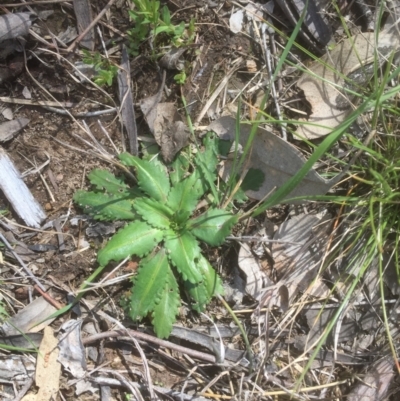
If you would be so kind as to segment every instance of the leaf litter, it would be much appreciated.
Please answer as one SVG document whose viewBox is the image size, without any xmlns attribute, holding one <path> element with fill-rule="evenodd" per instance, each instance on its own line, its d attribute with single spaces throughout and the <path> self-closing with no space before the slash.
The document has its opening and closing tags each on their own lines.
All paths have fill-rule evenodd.
<svg viewBox="0 0 400 401">
<path fill-rule="evenodd" d="M 161 153 L 164 159 L 167 163 L 172 161 L 179 150 L 188 144 L 189 138 L 189 131 L 185 124 L 181 120 L 174 103 L 164 103 L 160 102 L 160 92 L 155 95 L 141 100 L 140 106 L 152 133 L 157 143 L 161 148 Z"/>
<path fill-rule="evenodd" d="M 313 139 L 328 135 L 337 126 L 356 108 L 361 99 L 345 90 L 348 89 L 358 94 L 371 79 L 375 69 L 379 71 L 381 67 L 393 52 L 397 54 L 400 46 L 400 37 L 397 24 L 385 29 L 376 36 L 375 32 L 361 33 L 344 40 L 325 55 L 308 65 L 308 71 L 303 73 L 296 85 L 304 92 L 306 100 L 310 103 L 312 111 L 308 119 L 303 120 L 304 124 L 299 125 L 296 132 L 299 136 L 309 139 Z M 379 62 L 375 66 L 373 61 L 377 53 Z"/>
<path fill-rule="evenodd" d="M 290 178 L 299 171 L 306 161 L 302 153 L 293 146 L 268 130 L 258 128 L 253 142 L 252 149 L 244 166 L 248 170 L 252 169 L 257 171 L 261 171 L 263 175 L 263 180 L 258 190 L 248 190 L 245 194 L 254 199 L 261 200 L 285 183 Z M 335 178 L 329 181 L 320 176 L 315 170 L 311 170 L 303 180 L 285 199 L 315 195 L 325 195 L 336 181 Z M 215 132 L 221 139 L 233 142 L 235 138 L 235 132 L 236 122 L 232 117 L 226 116 L 220 118 L 209 125 L 207 129 Z M 241 124 L 240 128 L 239 145 L 244 148 L 248 140 L 251 130 L 251 126 L 247 124 Z M 220 174 L 225 181 L 229 179 L 233 163 L 228 159 L 220 170 Z"/>
<path fill-rule="evenodd" d="M 260 359 L 268 361 L 263 365 L 271 378 L 269 382 L 261 378 L 258 384 L 252 382 L 251 375 L 246 383 L 252 391 L 245 390 L 241 393 L 236 395 L 252 397 L 253 391 L 260 390 L 259 395 L 270 396 L 264 392 L 275 386 L 275 383 L 284 383 L 285 389 L 281 391 L 283 396 L 288 389 L 292 388 L 297 371 L 301 370 L 305 365 L 303 360 L 293 362 L 294 355 L 305 350 L 308 335 L 308 343 L 319 337 L 332 317 L 332 311 L 336 311 L 339 304 L 336 300 L 340 300 L 340 291 L 334 292 L 330 282 L 324 274 L 320 273 L 316 267 L 322 259 L 327 242 L 327 227 L 330 223 L 328 217 L 324 218 L 308 210 L 307 214 L 301 214 L 296 216 L 290 215 L 288 220 L 282 215 L 275 228 L 274 237 L 262 238 L 266 241 L 274 241 L 261 247 L 257 242 L 259 234 L 254 235 L 254 242 L 244 242 L 238 253 L 238 265 L 241 270 L 241 276 L 246 278 L 245 283 L 239 292 L 242 296 L 235 304 L 235 309 L 241 309 L 250 297 L 253 303 L 254 299 L 260 301 L 260 308 L 268 305 L 271 319 L 272 329 L 264 327 L 262 332 L 258 331 L 256 326 L 261 327 L 266 320 L 262 318 L 261 312 L 253 315 L 253 325 L 250 321 L 246 322 L 249 336 L 256 339 L 252 344 L 255 350 L 262 341 L 258 341 L 260 335 L 264 338 L 270 336 L 267 340 L 272 344 L 270 358 L 263 359 L 265 355 L 260 347 Z M 287 143 L 280 143 L 276 136 L 270 132 L 266 134 L 267 130 L 260 130 L 257 134 L 257 144 L 254 148 L 251 159 L 254 159 L 255 163 L 251 168 L 255 171 L 261 172 L 260 177 L 264 177 L 263 185 L 267 182 L 272 182 L 271 186 L 254 190 L 248 191 L 248 195 L 255 199 L 262 199 L 272 189 L 280 185 L 297 171 L 303 165 L 305 160 L 303 156 Z M 357 352 L 361 352 L 361 345 L 357 350 L 347 340 L 352 338 L 368 347 L 377 338 L 362 339 L 358 332 L 344 330 L 344 328 L 351 327 L 353 331 L 355 321 L 362 326 L 363 330 L 371 330 L 378 320 L 361 317 L 362 309 L 348 308 L 343 312 L 343 316 L 334 330 L 334 334 L 320 351 L 317 357 L 321 363 L 315 367 L 323 368 L 327 366 L 334 366 L 337 371 L 341 370 L 338 364 L 365 364 L 369 360 L 363 355 L 359 357 L 352 356 Z M 174 135 L 181 130 L 187 131 L 186 127 L 177 111 L 177 102 L 165 102 L 157 96 L 152 99 L 134 92 L 145 106 L 142 111 L 157 142 L 161 147 L 162 155 L 166 161 L 172 161 L 181 148 L 186 145 L 189 136 L 187 132 L 177 137 Z M 223 308 L 216 305 L 213 311 L 216 320 L 220 322 L 218 330 L 229 334 L 225 341 L 226 365 L 230 383 L 234 383 L 240 379 L 237 368 L 229 362 L 238 363 L 243 356 L 243 347 L 238 328 L 231 325 L 231 319 Z M 210 397 L 218 397 L 222 393 L 230 394 L 236 396 L 224 380 L 225 372 L 218 377 L 198 371 L 205 385 L 199 386 L 192 378 L 191 374 L 186 376 L 189 387 L 184 387 L 181 393 L 171 390 L 176 383 L 166 383 L 163 388 L 157 387 L 158 392 L 172 392 L 168 395 L 182 399 L 200 398 L 195 391 L 187 390 L 189 388 L 201 388 L 212 393 L 205 393 Z M 199 315 L 188 314 L 183 305 L 180 320 L 184 324 L 190 325 L 198 318 L 197 324 L 190 333 L 188 328 L 172 329 L 176 334 L 176 338 L 190 342 L 190 348 L 187 352 L 194 351 L 203 344 L 210 353 L 208 357 L 212 356 L 213 348 L 218 344 L 203 333 L 209 323 Z M 386 359 L 387 363 L 380 366 L 371 364 L 370 372 L 366 372 L 366 381 L 369 386 L 357 386 L 350 395 L 357 401 L 364 394 L 383 398 L 393 377 L 393 369 L 390 375 L 390 360 Z M 72 259 L 75 255 L 72 247 L 56 256 L 52 259 L 60 258 L 61 262 L 59 275 L 63 281 L 70 280 L 76 280 L 75 276 L 68 271 L 75 264 L 81 265 L 81 260 Z M 307 302 L 312 300 L 314 308 L 304 308 L 297 319 L 292 321 L 294 329 L 290 329 L 290 335 L 282 341 L 276 333 L 287 333 L 288 329 L 282 328 L 288 322 L 287 318 L 296 306 L 295 302 L 298 297 L 303 298 L 304 294 L 308 295 Z M 324 194 L 333 186 L 330 181 L 325 180 L 313 170 L 311 175 L 306 178 L 305 193 L 310 194 Z M 106 373 L 100 369 L 91 373 L 94 382 L 98 380 L 102 396 L 106 393 L 105 388 L 116 387 L 122 384 L 126 386 L 138 384 L 105 377 Z M 152 349 L 154 353 L 148 352 L 146 347 L 146 353 L 149 357 L 149 361 L 152 365 L 151 375 L 158 378 L 162 367 L 165 371 L 165 366 L 157 365 L 160 361 L 156 358 L 163 358 L 162 354 L 157 354 L 159 347 L 167 346 L 165 341 Z M 88 383 L 79 382 L 73 390 L 75 398 L 84 399 L 91 396 L 88 393 L 97 391 L 97 387 L 93 387 Z M 128 331 L 115 332 L 106 340 L 106 348 L 115 347 L 122 350 L 122 334 L 131 341 L 128 337 Z M 176 356 L 181 354 L 172 352 L 167 361 L 173 360 L 180 366 L 190 367 L 184 372 L 185 376 L 188 370 L 192 369 L 201 359 L 198 355 L 194 358 L 199 357 L 193 365 L 186 365 L 187 361 Z M 171 51 L 172 59 L 168 65 L 181 68 L 190 56 L 187 54 L 181 59 Z M 88 369 L 84 364 L 85 357 L 82 343 L 79 347 L 78 369 L 80 373 Z M 258 23 L 258 16 L 253 22 L 249 21 L 252 13 L 258 13 L 259 7 L 255 8 L 246 7 L 250 11 L 244 16 L 249 25 Z M 146 386 L 141 386 L 140 391 L 146 391 L 150 387 L 152 381 L 137 373 L 134 381 L 139 382 L 142 377 L 146 378 Z M 75 189 L 80 188 L 83 177 L 79 174 L 79 179 L 68 182 L 68 187 Z M 292 373 L 278 372 L 278 368 L 272 359 L 279 360 L 282 370 L 296 366 Z M 377 283 L 376 277 L 372 276 L 369 282 L 365 284 L 371 294 Z M 98 247 L 105 234 L 102 228 L 100 235 L 93 242 L 92 247 Z M 265 267 L 262 262 L 266 256 L 274 261 L 273 267 Z M 136 77 L 139 70 L 135 64 L 136 60 L 131 62 L 132 72 L 131 76 Z M 344 288 L 348 285 L 345 278 L 336 278 L 337 282 Z M 74 153 L 68 156 L 71 158 L 70 164 L 80 164 Z M 147 112 L 154 108 L 156 112 L 154 119 L 148 119 Z M 73 334 L 79 342 L 83 335 L 78 328 Z M 353 299 L 354 303 L 365 302 L 359 291 L 358 296 Z M 320 392 L 314 391 L 322 400 L 327 393 L 325 389 Z M 148 369 L 146 357 L 139 361 L 140 366 L 145 365 L 144 370 Z M 113 317 L 117 314 L 115 305 L 107 305 L 106 309 L 111 307 Z M 320 379 L 316 370 L 313 377 L 307 376 L 314 382 Z M 236 312 L 242 321 L 246 321 L 245 315 L 239 310 Z M 231 87 L 221 92 L 223 96 L 230 96 Z M 294 344 L 298 346 L 297 351 L 292 350 L 290 341 L 294 338 Z M 126 129 L 132 123 L 132 115 L 130 121 L 123 121 Z M 114 140 L 121 133 L 117 130 L 112 133 Z M 229 347 L 233 347 L 232 351 L 233 357 L 228 359 Z M 397 289 L 393 283 L 393 279 L 387 278 L 387 282 L 391 282 L 393 290 Z M 339 385 L 334 388 L 339 391 L 348 385 Z M 93 331 L 89 336 L 94 336 L 105 333 Z M 247 132 L 244 137 L 248 136 L 248 126 L 242 125 L 243 130 Z M 25 131 L 21 135 L 24 141 L 29 137 Z M 124 363 L 129 360 L 121 351 L 122 358 Z M 91 270 L 87 269 L 83 274 L 86 278 Z M 267 301 L 267 294 L 273 294 L 269 303 Z M 131 110 L 137 106 L 132 103 L 128 104 Z M 231 160 L 227 161 L 224 166 L 227 170 Z M 115 2 L 115 10 L 119 9 L 119 2 Z M 216 352 L 213 364 L 219 360 Z M 116 337 L 120 337 L 114 343 L 110 338 Z M 71 230 L 67 223 L 63 230 Z M 321 311 L 327 301 L 329 307 Z M 343 348 L 345 352 L 339 352 L 336 347 Z M 257 74 L 257 63 L 252 73 Z M 369 391 L 367 387 L 373 388 L 376 383 L 375 390 Z M 305 341 L 301 342 L 304 338 L 299 333 L 305 333 Z M 70 381 L 69 386 L 75 386 L 75 382 Z M 377 386 L 381 386 L 382 391 L 376 391 Z M 149 85 L 146 85 L 144 92 L 148 92 Z M 298 196 L 294 191 L 289 197 Z M 241 369 L 247 369 L 246 365 L 241 364 Z M 89 263 L 85 262 L 85 266 L 94 267 Z M 240 146 L 244 147 L 245 141 L 241 141 Z M 166 374 L 161 380 L 170 378 Z M 149 80 L 153 86 L 156 80 Z M 124 85 L 126 89 L 129 84 L 125 81 Z M 174 85 L 167 81 L 169 88 Z M 243 233 L 248 234 L 248 226 Z M 230 274 L 223 280 L 232 278 Z M 68 346 L 64 349 L 64 353 L 68 352 Z M 371 303 L 375 306 L 376 297 Z M 134 367 L 131 374 L 136 375 Z M 296 6 L 302 3 L 296 0 Z M 274 159 L 273 151 L 278 155 Z M 69 374 L 66 368 L 63 374 Z M 330 374 L 328 370 L 321 374 Z M 370 379 L 368 373 L 376 379 Z M 126 387 L 133 393 L 132 387 Z M 145 337 L 145 342 L 152 341 Z M 56 163 L 53 159 L 52 169 Z M 133 121 L 136 122 L 136 118 L 133 114 Z M 256 224 L 253 220 L 248 224 Z M 35 117 L 32 121 L 35 127 Z M 279 159 L 282 159 L 282 164 L 279 164 Z M 72 235 L 77 235 L 76 229 Z M 150 376 L 150 370 L 145 372 Z M 149 71 L 147 64 L 144 68 Z M 243 24 L 239 29 L 243 31 Z M 336 96 L 343 97 L 343 93 Z M 78 227 L 80 233 L 81 222 Z M 91 253 L 91 249 L 84 251 Z M 115 323 L 111 319 L 108 323 Z M 224 23 L 230 20 L 225 18 Z M 149 101 L 146 108 L 146 99 Z M 310 209 L 307 205 L 304 210 Z M 250 165 L 245 165 L 246 170 Z M 43 314 L 38 319 L 44 318 Z M 349 100 L 355 103 L 355 99 Z M 218 258 L 222 255 L 218 252 Z M 349 102 L 348 96 L 345 101 Z M 265 254 L 261 253 L 264 248 Z M 270 161 L 264 163 L 265 159 Z M 288 163 L 289 167 L 283 165 Z M 56 160 L 61 156 L 57 155 Z M 22 238 L 18 237 L 21 243 Z M 145 327 L 141 326 L 140 331 Z M 222 8 L 219 12 L 224 12 Z M 251 29 L 247 31 L 251 34 Z M 313 32 L 308 29 L 308 33 Z M 230 139 L 232 139 L 232 129 Z M 39 191 L 35 191 L 36 196 Z M 340 103 L 344 106 L 345 102 Z M 347 102 L 346 107 L 350 106 Z M 222 57 L 226 56 L 225 52 Z M 315 302 L 316 298 L 319 303 Z M 220 250 L 224 250 L 224 246 Z"/>
</svg>

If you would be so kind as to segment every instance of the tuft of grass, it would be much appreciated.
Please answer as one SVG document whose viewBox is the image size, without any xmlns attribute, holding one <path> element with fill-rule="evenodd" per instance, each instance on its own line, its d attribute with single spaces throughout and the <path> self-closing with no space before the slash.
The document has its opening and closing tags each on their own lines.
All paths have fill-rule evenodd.
<svg viewBox="0 0 400 401">
<path fill-rule="evenodd" d="M 384 272 L 390 262 L 395 264 L 400 285 L 399 251 L 400 235 L 400 110 L 397 99 L 400 88 L 398 81 L 400 70 L 393 62 L 394 53 L 390 55 L 383 68 L 380 55 L 376 53 L 371 68 L 373 75 L 371 81 L 365 84 L 361 93 L 359 84 L 346 77 L 346 92 L 357 97 L 359 104 L 341 124 L 333 130 L 318 146 L 308 143 L 313 148 L 313 152 L 304 165 L 295 175 L 266 199 L 241 217 L 257 216 L 281 202 L 301 181 L 320 158 L 336 159 L 329 151 L 339 141 L 356 155 L 346 167 L 342 161 L 338 161 L 340 179 L 346 178 L 348 196 L 341 194 L 296 198 L 297 201 L 329 202 L 338 209 L 339 204 L 344 214 L 339 213 L 338 221 L 343 221 L 342 226 L 346 225 L 345 235 L 335 237 L 336 243 L 320 270 L 328 269 L 338 258 L 348 258 L 347 268 L 343 273 L 347 277 L 346 288 L 341 303 L 317 344 L 311 350 L 311 357 L 296 382 L 299 388 L 317 355 L 323 346 L 338 320 L 354 297 L 357 289 L 363 281 L 370 270 L 377 267 L 379 271 L 379 289 L 382 308 L 383 327 L 386 334 L 386 349 L 390 349 L 395 361 L 397 361 L 396 351 L 392 337 L 393 328 L 389 322 L 386 302 L 387 294 L 384 282 Z M 253 129 L 248 142 L 238 163 L 238 170 L 244 165 L 252 147 L 252 140 L 260 123 L 275 124 L 297 124 L 297 120 L 271 118 L 264 110 L 271 97 L 268 90 L 260 106 L 260 110 L 252 123 Z M 294 65 L 286 58 L 294 46 L 315 60 L 319 59 L 296 43 L 296 38 L 302 22 L 300 18 L 280 57 L 273 75 L 274 80 L 284 65 Z M 362 117 L 368 134 L 367 138 L 361 141 L 350 134 L 350 127 Z M 350 31 L 346 25 L 345 31 L 350 37 Z M 306 72 L 301 67 L 297 66 L 299 71 Z M 382 8 L 378 16 L 382 18 Z M 333 283 L 334 290 L 338 283 Z M 240 126 L 238 117 L 238 133 Z M 340 71 L 334 71 L 340 76 Z"/>
</svg>

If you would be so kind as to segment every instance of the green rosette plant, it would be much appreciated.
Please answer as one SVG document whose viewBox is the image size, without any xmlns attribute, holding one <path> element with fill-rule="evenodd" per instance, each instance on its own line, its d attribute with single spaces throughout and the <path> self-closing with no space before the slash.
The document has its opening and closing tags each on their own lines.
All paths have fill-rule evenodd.
<svg viewBox="0 0 400 401">
<path fill-rule="evenodd" d="M 215 194 L 215 187 L 211 188 L 217 177 L 217 139 L 214 134 L 210 133 L 205 137 L 203 149 L 198 149 L 193 159 L 193 164 L 182 154 L 177 157 L 169 171 L 157 158 L 151 161 L 138 158 L 127 153 L 120 154 L 119 159 L 126 166 L 134 169 L 137 180 L 137 186 L 131 187 L 125 183 L 124 179 L 118 178 L 106 170 L 94 170 L 89 175 L 90 182 L 95 187 L 94 191 L 78 191 L 73 199 L 97 220 L 127 220 L 131 221 L 118 231 L 98 253 L 97 259 L 100 265 L 104 267 L 112 261 L 117 262 L 131 256 L 137 256 L 141 258 L 138 271 L 133 280 L 133 286 L 129 303 L 129 315 L 134 321 L 150 315 L 155 332 L 160 337 L 169 337 L 181 303 L 180 288 L 183 289 L 190 301 L 192 309 L 199 312 L 203 310 L 214 295 L 223 293 L 221 279 L 202 252 L 199 241 L 214 246 L 221 245 L 239 217 L 214 205 L 201 213 L 195 209 L 200 200 L 211 191 Z"/>
</svg>

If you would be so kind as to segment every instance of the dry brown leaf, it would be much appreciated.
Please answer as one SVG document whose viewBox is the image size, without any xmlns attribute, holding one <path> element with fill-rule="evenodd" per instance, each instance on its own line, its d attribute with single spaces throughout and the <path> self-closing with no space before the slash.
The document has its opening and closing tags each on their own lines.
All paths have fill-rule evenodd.
<svg viewBox="0 0 400 401">
<path fill-rule="evenodd" d="M 259 200 L 264 199 L 267 194 L 281 186 L 298 172 L 305 163 L 305 159 L 301 153 L 293 146 L 272 133 L 266 130 L 259 128 L 254 139 L 252 150 L 249 156 L 249 160 L 245 167 L 249 169 L 261 170 L 266 178 L 257 191 L 251 190 L 245 192 L 250 197 Z M 328 181 L 323 178 L 314 170 L 310 170 L 303 180 L 285 199 L 310 195 L 319 195 L 324 194 L 328 191 L 335 181 Z M 235 127 L 236 123 L 234 118 L 226 116 L 215 121 L 208 126 L 207 130 L 214 131 L 221 139 L 234 141 L 235 135 Z M 250 135 L 251 126 L 242 124 L 240 127 L 240 146 L 244 147 Z M 228 159 L 220 173 L 225 181 L 229 176 L 232 162 Z"/>
<path fill-rule="evenodd" d="M 310 73 L 303 73 L 298 82 L 297 86 L 304 91 L 305 97 L 312 107 L 312 112 L 307 122 L 318 125 L 301 124 L 297 129 L 297 134 L 308 139 L 314 139 L 328 134 L 343 121 L 353 110 L 352 102 L 356 103 L 356 99 L 348 96 L 344 89 L 345 81 L 343 77 L 349 77 L 356 82 L 359 78 L 363 80 L 360 84 L 365 85 L 374 72 L 368 73 L 363 67 L 373 62 L 377 50 L 380 55 L 380 63 L 383 63 L 393 50 L 398 51 L 400 44 L 400 35 L 395 26 L 390 29 L 380 32 L 378 39 L 377 46 L 375 46 L 376 33 L 372 32 L 359 34 L 343 41 L 319 60 L 313 62 L 309 67 Z"/>
<path fill-rule="evenodd" d="M 177 152 L 185 146 L 187 145 L 189 138 L 189 131 L 186 126 L 181 120 L 174 103 L 158 103 L 160 96 L 157 94 L 141 101 L 140 106 L 148 124 L 150 129 L 154 136 L 157 143 L 161 148 L 161 153 L 163 158 L 167 163 L 172 161 Z"/>
<path fill-rule="evenodd" d="M 317 274 L 319 267 L 319 263 L 322 258 L 323 251 L 326 246 L 326 233 L 329 226 L 329 216 L 322 217 L 315 215 L 298 215 L 283 223 L 279 228 L 273 239 L 279 242 L 272 244 L 272 254 L 274 261 L 274 267 L 280 280 L 279 283 L 284 284 L 288 287 L 290 300 L 296 295 L 298 291 L 305 291 Z M 316 288 L 317 283 L 314 283 L 314 292 Z"/>
<path fill-rule="evenodd" d="M 40 388 L 36 396 L 36 401 L 49 401 L 56 398 L 56 394 L 59 389 L 59 382 L 61 374 L 61 365 L 57 360 L 59 352 L 58 347 L 57 349 L 58 342 L 54 335 L 53 329 L 47 326 L 44 330 L 44 336 L 41 344 L 39 348 L 39 352 L 37 358 L 36 375 L 35 377 L 36 385 Z"/>
<path fill-rule="evenodd" d="M 346 398 L 349 401 L 383 401 L 386 397 L 390 386 L 395 376 L 393 357 L 391 355 L 383 358 L 371 365 L 369 365 L 369 371 L 363 376 L 363 380 L 359 382 Z"/>
<path fill-rule="evenodd" d="M 61 328 L 65 333 L 60 340 L 59 346 L 60 352 L 59 362 L 76 378 L 81 378 L 85 375 L 87 367 L 86 364 L 86 359 L 85 350 L 82 343 L 81 334 L 81 327 L 82 321 L 71 319 L 63 324 Z"/>
<path fill-rule="evenodd" d="M 23 384 L 31 377 L 32 377 L 35 371 L 35 365 L 31 358 L 25 355 L 19 355 L 10 353 L 0 355 L 0 379 L 2 380 L 15 382 L 19 384 Z"/>
<path fill-rule="evenodd" d="M 246 293 L 255 299 L 258 299 L 261 294 L 262 290 L 267 284 L 271 285 L 272 283 L 266 276 L 262 271 L 259 259 L 252 253 L 250 247 L 247 243 L 243 243 L 241 246 L 238 257 L 238 266 L 245 276 L 246 278 L 246 288 L 245 286 Z"/>
<path fill-rule="evenodd" d="M 13 112 L 11 108 L 9 107 L 3 107 L 5 108 L 1 108 L 1 113 L 5 119 L 9 121 L 13 120 Z"/>
<path fill-rule="evenodd" d="M 160 66 L 166 69 L 171 70 L 178 70 L 180 71 L 184 69 L 184 61 L 181 57 L 183 54 L 187 49 L 185 48 L 173 48 L 165 54 L 161 59 L 159 63 L 160 63 Z"/>
<path fill-rule="evenodd" d="M 229 24 L 231 32 L 233 32 L 235 34 L 241 31 L 243 26 L 244 12 L 243 10 L 239 10 L 234 13 L 231 16 L 229 20 Z"/>
<path fill-rule="evenodd" d="M 328 309 L 323 307 L 323 305 L 316 304 L 313 306 L 319 306 L 319 309 L 312 309 L 305 306 L 305 316 L 310 330 L 305 339 L 305 347 L 308 348 L 320 338 L 324 333 L 328 325 L 334 317 L 338 309 Z M 354 311 L 348 311 L 343 318 L 339 319 L 326 340 L 326 344 L 332 344 L 334 341 L 334 336 L 338 329 L 338 341 L 341 343 L 355 338 L 360 331 L 359 327 L 354 318 Z"/>
<path fill-rule="evenodd" d="M 47 318 L 58 310 L 42 297 L 39 297 L 26 306 L 15 315 L 6 321 L 1 327 L 1 329 L 5 335 L 17 335 L 28 332 L 34 333 L 40 331 L 45 327 L 52 323 L 55 320 Z"/>
</svg>

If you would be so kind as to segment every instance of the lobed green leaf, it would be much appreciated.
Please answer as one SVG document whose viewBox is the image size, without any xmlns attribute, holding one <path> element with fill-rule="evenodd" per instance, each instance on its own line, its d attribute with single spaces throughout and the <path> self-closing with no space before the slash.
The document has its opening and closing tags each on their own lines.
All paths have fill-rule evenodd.
<svg viewBox="0 0 400 401">
<path fill-rule="evenodd" d="M 134 284 L 130 301 L 130 309 L 129 313 L 132 320 L 145 317 L 149 312 L 153 310 L 159 300 L 169 278 L 168 274 L 170 271 L 168 259 L 163 248 L 158 253 L 149 255 L 141 261 L 139 270 L 134 280 Z"/>
<path fill-rule="evenodd" d="M 190 161 L 188 157 L 185 153 L 181 151 L 177 157 L 175 159 L 171 165 L 171 169 L 169 174 L 172 185 L 174 186 L 182 180 L 183 180 L 185 176 L 188 172 L 190 165 Z"/>
<path fill-rule="evenodd" d="M 238 219 L 238 215 L 233 215 L 228 211 L 221 209 L 209 209 L 208 211 L 189 222 L 188 228 L 192 234 L 203 241 L 213 246 L 217 246 L 224 242 L 225 238 L 231 233 L 231 229 Z"/>
<path fill-rule="evenodd" d="M 170 226 L 170 219 L 173 214 L 169 207 L 155 200 L 148 198 L 138 198 L 134 203 L 134 208 L 139 215 L 152 226 L 162 229 L 168 229 Z"/>
<path fill-rule="evenodd" d="M 167 205 L 175 212 L 181 211 L 188 212 L 188 217 L 192 213 L 196 206 L 199 200 L 203 193 L 203 188 L 199 175 L 195 172 L 188 177 L 181 181 L 175 184 L 171 189 L 168 199 Z"/>
<path fill-rule="evenodd" d="M 191 307 L 198 312 L 202 312 L 207 304 L 208 304 L 212 297 L 218 294 L 223 294 L 223 288 L 221 280 L 219 276 L 214 269 L 203 255 L 200 255 L 197 265 L 201 272 L 204 280 L 199 283 L 194 284 L 187 281 L 183 282 L 188 293 L 192 299 Z"/>
<path fill-rule="evenodd" d="M 202 255 L 199 259 L 198 266 L 202 273 L 204 280 L 204 284 L 208 294 L 210 298 L 218 294 L 221 295 L 224 293 L 222 282 L 219 276 L 215 270 L 211 265 L 207 259 Z"/>
<path fill-rule="evenodd" d="M 152 322 L 156 335 L 160 338 L 165 338 L 169 336 L 172 330 L 172 326 L 179 312 L 180 302 L 180 297 L 178 285 L 171 268 L 168 266 L 167 280 L 162 292 L 161 291 L 161 296 L 152 313 Z"/>
<path fill-rule="evenodd" d="M 115 177 L 112 173 L 107 170 L 98 169 L 94 169 L 87 175 L 92 185 L 96 186 L 97 189 L 104 190 L 112 194 L 121 194 L 128 191 L 129 188 L 127 184 L 126 185 L 122 179 Z"/>
<path fill-rule="evenodd" d="M 162 239 L 163 235 L 159 229 L 150 226 L 146 223 L 141 221 L 136 221 L 127 225 L 116 233 L 110 240 L 103 249 L 99 250 L 97 259 L 101 266 L 105 266 L 112 260 L 119 261 L 132 255 L 143 256 L 150 252 Z"/>
<path fill-rule="evenodd" d="M 170 190 L 170 182 L 166 171 L 162 165 L 145 160 L 140 159 L 127 153 L 122 153 L 118 156 L 124 164 L 135 168 L 140 189 L 145 192 L 148 196 L 164 203 L 166 203 L 168 194 Z"/>
<path fill-rule="evenodd" d="M 197 154 L 196 157 L 201 157 L 201 161 L 206 165 L 208 170 L 212 173 L 215 173 L 217 168 L 218 163 L 219 145 L 219 139 L 217 135 L 213 132 L 208 132 L 203 140 L 204 151 Z"/>
<path fill-rule="evenodd" d="M 218 139 L 216 134 L 210 131 L 203 140 L 204 150 L 200 151 L 196 154 L 195 161 L 196 166 L 198 166 L 199 173 L 201 177 L 201 181 L 204 188 L 203 191 L 210 190 L 214 198 L 215 203 L 219 204 L 219 195 L 214 183 L 217 177 L 216 171 L 218 162 Z"/>
<path fill-rule="evenodd" d="M 111 195 L 95 192 L 79 190 L 73 196 L 74 201 L 82 207 L 87 214 L 98 220 L 108 221 L 119 220 L 133 220 L 137 219 L 137 215 L 133 209 L 133 202 L 129 193 L 125 193 L 117 195 Z"/>
<path fill-rule="evenodd" d="M 186 232 L 185 233 L 172 235 L 168 236 L 165 240 L 164 246 L 168 251 L 168 257 L 183 277 L 183 279 L 195 283 L 202 281 L 202 275 L 197 265 L 197 261 L 201 254 L 199 246 L 195 238 L 190 233 Z"/>
</svg>

